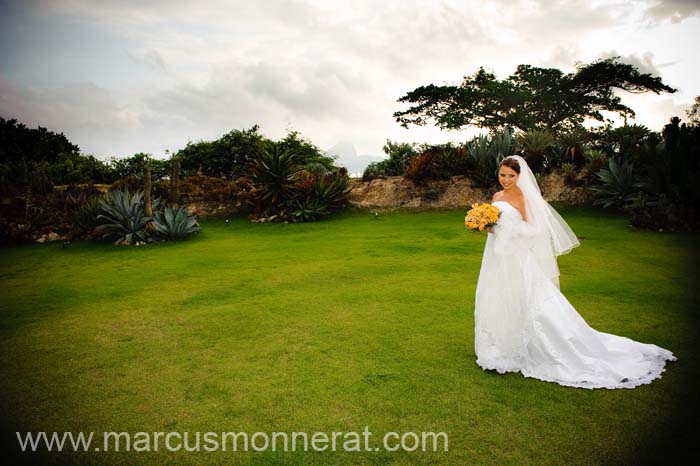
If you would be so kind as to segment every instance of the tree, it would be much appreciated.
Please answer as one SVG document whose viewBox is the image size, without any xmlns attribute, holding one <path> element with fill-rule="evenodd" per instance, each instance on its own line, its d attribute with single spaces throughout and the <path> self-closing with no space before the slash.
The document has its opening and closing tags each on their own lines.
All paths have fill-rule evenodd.
<svg viewBox="0 0 700 466">
<path fill-rule="evenodd" d="M 79 153 L 79 147 L 69 141 L 63 133 L 56 133 L 39 126 L 35 129 L 29 128 L 15 119 L 6 120 L 0 116 L 0 162 L 18 162 L 22 160 L 31 161 L 47 161 L 51 163 L 55 162 L 61 154 L 75 155 Z"/>
<path fill-rule="evenodd" d="M 401 97 L 397 102 L 407 102 L 415 105 L 404 111 L 395 111 L 394 116 L 402 126 L 407 128 L 409 124 L 424 125 L 433 120 L 442 129 L 459 129 L 469 125 L 495 129 L 517 128 L 524 131 L 535 129 L 549 129 L 555 132 L 580 126 L 587 117 L 604 122 L 602 111 L 614 112 L 626 117 L 635 115 L 632 109 L 622 104 L 620 97 L 615 94 L 616 89 L 637 93 L 652 92 L 656 93 L 677 91 L 662 82 L 661 78 L 641 73 L 632 65 L 617 62 L 618 56 L 596 61 L 586 65 L 579 63 L 574 73 L 565 74 L 558 69 L 519 65 L 515 73 L 504 80 L 498 80 L 494 74 L 481 68 L 472 76 L 467 76 L 460 85 L 421 86 Z"/>
<path fill-rule="evenodd" d="M 691 125 L 700 126 L 700 96 L 696 96 L 693 104 L 690 110 L 686 111 L 689 121 Z"/>
</svg>

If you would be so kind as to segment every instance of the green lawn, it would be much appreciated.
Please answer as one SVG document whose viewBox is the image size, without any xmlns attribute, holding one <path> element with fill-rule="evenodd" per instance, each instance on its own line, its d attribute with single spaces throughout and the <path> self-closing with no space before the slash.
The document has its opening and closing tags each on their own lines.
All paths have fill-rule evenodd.
<svg viewBox="0 0 700 466">
<path fill-rule="evenodd" d="M 125 452 L 55 453 L 23 457 L 28 460 L 72 464 L 466 464 L 610 465 L 672 462 L 671 458 L 697 454 L 697 443 L 689 430 L 697 422 L 700 373 L 698 359 L 698 235 L 634 231 L 622 217 L 582 208 L 560 210 L 582 241 L 582 246 L 559 258 L 562 292 L 594 328 L 669 348 L 679 357 L 656 382 L 630 390 L 589 390 L 563 387 L 514 374 L 500 375 L 482 370 L 475 364 L 473 325 L 474 293 L 486 235 L 465 232 L 462 211 L 383 213 L 377 220 L 367 211 L 351 210 L 326 221 L 304 224 L 252 224 L 243 219 L 202 221 L 203 232 L 189 241 L 128 248 L 93 242 L 20 246 L 0 249 L 0 378 L 3 446 L 17 451 L 16 431 L 94 431 L 100 445 L 102 431 L 189 432 L 360 432 L 368 425 L 372 446 L 380 446 L 384 432 L 445 431 L 449 436 L 448 452 L 165 452 Z"/>
</svg>

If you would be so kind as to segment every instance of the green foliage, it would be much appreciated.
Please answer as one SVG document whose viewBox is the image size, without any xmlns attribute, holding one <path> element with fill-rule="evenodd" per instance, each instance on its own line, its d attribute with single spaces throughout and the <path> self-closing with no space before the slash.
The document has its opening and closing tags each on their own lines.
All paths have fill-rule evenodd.
<svg viewBox="0 0 700 466">
<path fill-rule="evenodd" d="M 320 148 L 315 145 L 309 140 L 296 131 L 289 131 L 286 137 L 278 142 L 268 141 L 266 144 L 268 148 L 274 147 L 283 152 L 292 152 L 297 154 L 297 163 L 300 168 L 305 168 L 316 173 L 331 171 L 335 169 L 334 163 L 335 157 L 326 156 Z"/>
<path fill-rule="evenodd" d="M 81 204 L 70 216 L 71 223 L 77 227 L 83 234 L 93 230 L 102 223 L 98 217 L 102 212 L 102 202 L 109 204 L 111 203 L 111 195 L 109 192 L 100 197 L 92 197 Z"/>
<path fill-rule="evenodd" d="M 579 65 L 574 73 L 566 74 L 557 69 L 519 65 L 513 75 L 503 80 L 498 80 L 494 74 L 481 68 L 472 76 L 467 76 L 460 85 L 422 86 L 401 97 L 398 101 L 413 104 L 409 109 L 393 113 L 398 123 L 407 128 L 409 124 L 424 125 L 433 120 L 442 129 L 459 129 L 469 125 L 495 129 L 518 128 L 524 131 L 547 128 L 557 132 L 578 126 L 587 118 L 603 121 L 602 111 L 634 116 L 633 110 L 621 103 L 621 99 L 614 91 L 619 89 L 637 93 L 644 92 L 676 92 L 673 88 L 666 85 L 657 77 L 641 73 L 633 66 L 615 61 L 620 57 L 614 57 Z"/>
<path fill-rule="evenodd" d="M 585 153 L 587 144 L 591 141 L 592 134 L 582 126 L 576 126 L 560 132 L 556 136 L 553 149 L 549 154 L 548 159 L 548 165 L 552 167 L 560 166 L 565 163 L 570 163 L 579 168 L 583 167 L 586 163 L 586 158 Z"/>
<path fill-rule="evenodd" d="M 269 150 L 265 150 L 252 161 L 249 170 L 249 175 L 259 195 L 259 200 L 270 210 L 284 209 L 294 197 L 295 184 L 297 179 L 297 174 L 300 170 L 297 164 L 299 153 L 292 151 L 284 151 L 280 146 L 274 146 Z"/>
<path fill-rule="evenodd" d="M 346 170 L 334 167 L 330 171 L 319 161 L 310 163 L 303 169 L 298 162 L 304 159 L 304 155 L 294 149 L 286 149 L 281 145 L 274 145 L 267 149 L 250 164 L 248 176 L 252 190 L 248 190 L 244 183 L 237 184 L 236 190 L 243 194 L 242 201 L 253 206 L 253 216 L 262 221 L 268 220 L 287 221 L 309 221 L 319 219 L 344 206 L 350 189 Z"/>
<path fill-rule="evenodd" d="M 524 157 L 532 171 L 536 173 L 542 172 L 546 165 L 546 152 L 555 144 L 554 134 L 547 129 L 534 129 L 529 131 L 518 134 L 517 139 L 524 152 Z"/>
<path fill-rule="evenodd" d="M 606 153 L 600 150 L 594 149 L 588 149 L 584 151 L 586 162 L 585 168 L 588 173 L 595 173 L 599 171 L 604 168 L 607 164 L 608 157 Z"/>
<path fill-rule="evenodd" d="M 368 165 L 365 169 L 363 173 L 362 180 L 365 181 L 369 181 L 373 179 L 380 178 L 387 176 L 385 173 L 385 165 L 382 160 L 382 162 L 373 162 Z"/>
<path fill-rule="evenodd" d="M 693 104 L 690 109 L 686 111 L 690 124 L 696 126 L 700 126 L 700 96 L 696 96 Z"/>
<path fill-rule="evenodd" d="M 382 150 L 388 155 L 388 158 L 379 162 L 374 162 L 368 165 L 363 174 L 363 180 L 368 181 L 375 178 L 390 176 L 400 176 L 404 175 L 410 161 L 414 157 L 418 154 L 416 144 L 392 142 L 391 140 L 387 140 Z"/>
<path fill-rule="evenodd" d="M 115 174 L 114 170 L 110 164 L 104 162 L 91 155 L 84 155 L 76 153 L 61 153 L 55 162 L 50 165 L 51 180 L 58 185 L 101 183 L 111 183 L 115 178 Z"/>
<path fill-rule="evenodd" d="M 155 159 L 151 154 L 145 153 L 137 153 L 130 157 L 119 159 L 110 159 L 114 177 L 123 180 L 133 180 L 134 185 L 142 186 L 144 182 L 144 169 L 145 163 L 150 167 L 152 179 L 158 180 L 168 175 L 171 171 L 170 161 L 166 160 Z"/>
<path fill-rule="evenodd" d="M 471 170 L 470 174 L 475 185 L 481 187 L 492 186 L 497 175 L 499 163 L 502 159 L 491 143 L 491 139 L 486 135 L 480 135 L 475 137 L 466 143 L 467 152 L 471 162 Z"/>
<path fill-rule="evenodd" d="M 138 241 L 149 242 L 148 234 L 146 230 L 147 224 L 151 219 L 144 214 L 143 191 L 138 191 L 132 195 L 128 190 L 111 190 L 109 199 L 101 199 L 100 203 L 103 213 L 98 215 L 97 219 L 105 222 L 96 227 L 95 231 L 103 233 L 103 238 L 114 236 L 118 237 L 114 244 L 133 244 Z"/>
<path fill-rule="evenodd" d="M 577 171 L 576 166 L 572 163 L 563 163 L 561 167 L 564 174 L 566 184 L 573 184 Z"/>
<path fill-rule="evenodd" d="M 181 168 L 185 176 L 197 174 L 201 171 L 201 175 L 234 179 L 246 171 L 248 164 L 264 151 L 266 143 L 271 142 L 259 133 L 259 126 L 255 125 L 247 130 L 233 130 L 214 141 L 203 141 L 195 143 L 189 142 L 184 149 L 179 150 L 175 155 L 181 160 Z"/>
<path fill-rule="evenodd" d="M 28 191 L 33 194 L 47 194 L 52 192 L 54 184 L 50 175 L 50 166 L 48 162 L 39 160 L 19 160 L 0 163 L 0 194 L 9 195 L 24 193 Z"/>
<path fill-rule="evenodd" d="M 188 214 L 185 208 L 173 208 L 169 206 L 165 206 L 162 212 L 157 210 L 154 212 L 153 223 L 158 235 L 171 239 L 181 239 L 191 234 L 201 231 L 201 229 L 197 223 L 196 217 Z"/>
<path fill-rule="evenodd" d="M 594 205 L 601 205 L 605 208 L 612 206 L 623 207 L 633 201 L 639 188 L 641 187 L 640 183 L 636 181 L 633 171 L 633 164 L 630 162 L 624 162 L 620 165 L 614 158 L 609 158 L 609 168 L 603 168 L 595 174 L 602 183 L 602 184 L 590 187 L 595 194 Z"/>
<path fill-rule="evenodd" d="M 517 150 L 517 139 L 513 136 L 513 132 L 509 130 L 495 130 L 490 133 L 490 141 L 492 150 L 498 159 L 501 160 L 504 158 L 515 154 Z"/>
<path fill-rule="evenodd" d="M 75 154 L 79 153 L 79 147 L 71 143 L 63 133 L 55 133 L 40 126 L 35 129 L 31 129 L 14 119 L 7 120 L 0 116 L 0 159 L 3 163 L 10 162 L 18 163 L 22 160 L 39 162 L 44 161 L 52 163 L 58 160 L 61 154 Z"/>
</svg>

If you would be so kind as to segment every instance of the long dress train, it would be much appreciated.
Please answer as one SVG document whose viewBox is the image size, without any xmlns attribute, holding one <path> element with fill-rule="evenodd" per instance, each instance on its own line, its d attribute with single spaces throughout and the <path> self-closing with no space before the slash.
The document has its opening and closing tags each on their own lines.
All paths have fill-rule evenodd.
<svg viewBox="0 0 700 466">
<path fill-rule="evenodd" d="M 656 345 L 637 342 L 628 338 L 597 331 L 589 326 L 560 291 L 557 280 L 553 281 L 541 268 L 529 247 L 534 233 L 532 227 L 523 220 L 518 210 L 505 201 L 494 201 L 502 213 L 493 231 L 487 238 L 477 285 L 475 304 L 475 348 L 478 365 L 484 369 L 492 369 L 500 372 L 521 372 L 524 376 L 557 383 L 561 385 L 586 388 L 632 388 L 660 377 L 666 362 L 677 360 L 672 352 Z"/>
</svg>

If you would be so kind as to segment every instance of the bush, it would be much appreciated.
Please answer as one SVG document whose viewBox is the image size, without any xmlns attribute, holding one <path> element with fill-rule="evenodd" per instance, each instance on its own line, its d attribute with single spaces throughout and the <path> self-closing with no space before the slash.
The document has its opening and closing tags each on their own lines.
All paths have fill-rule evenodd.
<svg viewBox="0 0 700 466">
<path fill-rule="evenodd" d="M 633 166 L 631 162 L 625 162 L 620 165 L 616 162 L 615 158 L 609 158 L 609 169 L 602 169 L 595 174 L 602 184 L 589 187 L 594 193 L 595 199 L 592 205 L 601 205 L 605 208 L 612 206 L 620 207 L 624 207 L 634 199 L 638 190 L 641 186 L 641 183 L 637 182 L 633 170 Z"/>
<path fill-rule="evenodd" d="M 105 220 L 102 224 L 96 227 L 95 231 L 103 233 L 103 238 L 116 236 L 117 238 L 114 244 L 134 244 L 139 241 L 150 242 L 146 224 L 152 219 L 144 214 L 143 191 L 138 191 L 132 195 L 128 190 L 111 190 L 109 199 L 99 200 L 103 212 L 97 216 L 97 220 Z"/>
<path fill-rule="evenodd" d="M 184 208 L 173 208 L 166 205 L 162 212 L 156 211 L 154 213 L 153 223 L 158 235 L 169 239 L 181 239 L 193 233 L 202 231 L 197 222 L 196 216 L 190 216 Z"/>
<path fill-rule="evenodd" d="M 488 136 L 480 135 L 467 142 L 466 145 L 471 164 L 470 174 L 475 186 L 482 187 L 488 187 L 492 186 L 497 175 L 500 160 L 499 155 L 494 149 Z"/>
<path fill-rule="evenodd" d="M 438 178 L 438 174 L 442 161 L 440 153 L 436 150 L 429 150 L 411 158 L 406 169 L 405 178 L 410 180 L 419 185 L 423 185 L 429 180 Z"/>
</svg>

